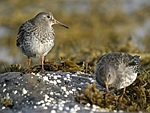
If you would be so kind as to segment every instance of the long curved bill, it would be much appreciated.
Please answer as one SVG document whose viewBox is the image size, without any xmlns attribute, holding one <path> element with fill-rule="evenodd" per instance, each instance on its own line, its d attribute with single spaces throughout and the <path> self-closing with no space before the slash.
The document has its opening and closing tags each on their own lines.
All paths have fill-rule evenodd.
<svg viewBox="0 0 150 113">
<path fill-rule="evenodd" d="M 68 29 L 70 28 L 66 25 L 60 22 L 55 19 L 54 22 L 54 24 L 58 24 Z"/>
</svg>

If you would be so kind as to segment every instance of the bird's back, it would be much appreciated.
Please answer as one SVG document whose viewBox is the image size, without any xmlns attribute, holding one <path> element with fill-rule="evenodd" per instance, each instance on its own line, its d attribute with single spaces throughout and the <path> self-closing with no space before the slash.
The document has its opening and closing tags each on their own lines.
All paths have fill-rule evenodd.
<svg viewBox="0 0 150 113">
<path fill-rule="evenodd" d="M 32 24 L 29 19 L 28 21 L 27 21 L 20 26 L 18 31 L 16 44 L 18 47 L 22 45 L 22 44 L 26 39 L 26 37 L 31 36 L 32 32 L 34 32 L 36 29 L 37 28 L 33 25 Z"/>
<path fill-rule="evenodd" d="M 117 69 L 118 69 L 120 64 L 123 64 L 125 66 L 137 66 L 139 69 L 140 61 L 139 56 L 132 56 L 132 55 L 120 52 L 112 52 L 114 53 L 109 53 L 104 55 L 101 57 L 100 58 L 97 63 L 98 65 L 109 64 L 114 66 L 116 70 Z"/>
</svg>

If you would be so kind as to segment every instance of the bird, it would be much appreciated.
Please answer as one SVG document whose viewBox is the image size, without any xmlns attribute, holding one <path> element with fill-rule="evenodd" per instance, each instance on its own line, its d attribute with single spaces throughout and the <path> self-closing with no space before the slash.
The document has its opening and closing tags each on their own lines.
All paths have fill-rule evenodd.
<svg viewBox="0 0 150 113">
<path fill-rule="evenodd" d="M 111 52 L 113 53 L 108 53 L 100 57 L 96 65 L 95 72 L 95 78 L 98 84 L 102 86 L 103 87 L 105 87 L 107 92 L 109 92 L 109 88 L 118 89 L 116 90 L 124 88 L 124 92 L 125 90 L 125 88 L 130 85 L 136 80 L 137 74 L 140 68 L 140 56 L 134 55 L 136 56 L 133 56 L 129 54 L 121 52 Z"/>
<path fill-rule="evenodd" d="M 57 24 L 58 24 L 68 29 L 70 28 L 66 25 L 62 23 L 55 19 L 52 13 L 50 12 L 39 12 L 35 17 L 30 19 L 25 22 L 19 27 L 16 42 L 16 46 L 19 47 L 19 48 L 24 55 L 28 57 L 28 71 L 30 71 L 31 58 L 34 57 L 32 58 L 38 57 L 36 58 L 41 58 L 41 63 L 42 67 L 41 71 L 45 71 L 44 68 L 44 58 L 51 50 L 54 45 L 54 33 L 55 35 L 52 25 Z"/>
</svg>

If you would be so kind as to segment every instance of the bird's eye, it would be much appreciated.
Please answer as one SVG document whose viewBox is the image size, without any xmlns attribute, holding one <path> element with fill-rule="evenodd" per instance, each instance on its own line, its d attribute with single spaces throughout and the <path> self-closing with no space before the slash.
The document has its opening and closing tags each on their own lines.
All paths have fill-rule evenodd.
<svg viewBox="0 0 150 113">
<path fill-rule="evenodd" d="M 109 73 L 108 77 L 110 78 L 111 76 Z"/>
<path fill-rule="evenodd" d="M 47 16 L 47 18 L 50 18 L 50 16 Z"/>
</svg>

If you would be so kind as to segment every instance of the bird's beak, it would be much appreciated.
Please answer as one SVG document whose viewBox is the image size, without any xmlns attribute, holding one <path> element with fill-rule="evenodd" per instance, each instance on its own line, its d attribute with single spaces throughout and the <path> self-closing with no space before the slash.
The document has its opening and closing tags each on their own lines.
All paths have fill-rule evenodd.
<svg viewBox="0 0 150 113">
<path fill-rule="evenodd" d="M 109 92 L 108 86 L 108 82 L 104 81 L 106 82 L 104 82 L 106 87 L 106 91 Z"/>
<path fill-rule="evenodd" d="M 58 24 L 68 29 L 70 28 L 66 25 L 60 22 L 55 19 L 54 20 L 54 24 Z"/>
</svg>

